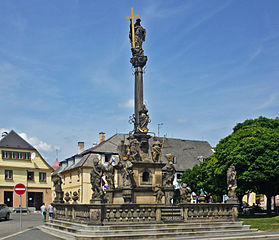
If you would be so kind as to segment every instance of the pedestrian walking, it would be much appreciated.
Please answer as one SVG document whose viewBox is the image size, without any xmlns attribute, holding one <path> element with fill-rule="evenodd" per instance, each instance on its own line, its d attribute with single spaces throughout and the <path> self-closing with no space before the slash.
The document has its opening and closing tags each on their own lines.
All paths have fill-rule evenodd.
<svg viewBox="0 0 279 240">
<path fill-rule="evenodd" d="M 53 207 L 52 203 L 48 206 L 49 220 L 53 218 Z"/>
<path fill-rule="evenodd" d="M 44 202 L 40 208 L 42 216 L 43 223 L 44 222 L 46 222 L 46 218 L 47 210 L 45 204 Z"/>
</svg>

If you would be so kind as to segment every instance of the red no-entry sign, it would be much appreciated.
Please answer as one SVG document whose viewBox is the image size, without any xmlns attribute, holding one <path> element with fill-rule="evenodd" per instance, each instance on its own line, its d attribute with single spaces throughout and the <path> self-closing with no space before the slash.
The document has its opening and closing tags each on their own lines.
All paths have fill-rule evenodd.
<svg viewBox="0 0 279 240">
<path fill-rule="evenodd" d="M 22 195 L 26 192 L 26 188 L 24 184 L 18 183 L 20 184 L 16 184 L 16 186 L 14 188 L 15 193 L 19 195 Z"/>
</svg>

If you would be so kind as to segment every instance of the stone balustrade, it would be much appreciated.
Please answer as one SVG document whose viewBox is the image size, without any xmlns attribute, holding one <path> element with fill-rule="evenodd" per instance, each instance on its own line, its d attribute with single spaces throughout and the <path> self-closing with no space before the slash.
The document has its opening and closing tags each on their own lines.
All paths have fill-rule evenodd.
<svg viewBox="0 0 279 240">
<path fill-rule="evenodd" d="M 81 204 L 54 204 L 54 219 L 91 224 L 100 224 L 127 223 L 131 222 L 150 223 L 161 222 L 181 219 L 183 221 L 203 221 L 210 220 L 233 221 L 237 220 L 237 204 L 213 204 L 206 203 L 202 204 L 181 204 L 175 207 L 169 206 L 166 211 L 166 206 L 155 204 Z M 176 215 L 169 213 L 173 211 Z"/>
<path fill-rule="evenodd" d="M 124 205 L 116 205 L 106 206 L 105 218 L 104 221 L 113 223 L 114 222 L 156 222 L 156 219 L 160 220 L 158 215 L 157 219 L 156 216 L 156 212 L 160 211 L 160 206 L 155 205 L 151 204 L 147 205 L 135 204 L 128 204 Z"/>
<path fill-rule="evenodd" d="M 183 204 L 179 205 L 183 208 L 183 217 L 184 221 L 192 221 L 199 220 L 197 221 L 206 220 L 223 220 L 234 221 L 237 219 L 238 211 L 238 205 L 236 204 L 232 204 L 212 203 L 206 203 L 202 204 Z"/>
</svg>

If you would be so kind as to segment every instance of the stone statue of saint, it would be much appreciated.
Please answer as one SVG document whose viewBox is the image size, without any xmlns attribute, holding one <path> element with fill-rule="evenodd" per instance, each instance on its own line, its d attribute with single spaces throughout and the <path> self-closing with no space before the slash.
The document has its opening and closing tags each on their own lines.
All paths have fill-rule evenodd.
<svg viewBox="0 0 279 240">
<path fill-rule="evenodd" d="M 237 183 L 237 179 L 235 167 L 236 166 L 232 165 L 228 168 L 227 174 L 227 178 L 228 194 L 229 199 L 228 202 L 238 201 L 237 200 L 236 193 Z"/>
<path fill-rule="evenodd" d="M 142 108 L 139 112 L 139 123 L 138 130 L 143 133 L 147 133 L 149 129 L 148 130 L 147 126 L 149 122 L 149 118 L 148 111 L 145 105 L 144 104 Z"/>
<path fill-rule="evenodd" d="M 154 191 L 154 194 L 153 194 L 156 198 L 156 203 L 161 203 L 162 199 L 164 195 L 164 192 L 162 191 L 162 187 L 161 187 L 157 184 L 156 184 L 153 191 Z"/>
<path fill-rule="evenodd" d="M 135 48 L 139 50 L 142 50 L 142 44 L 145 40 L 146 34 L 146 30 L 142 27 L 140 23 L 142 21 L 139 19 L 137 19 L 135 25 L 134 23 L 135 37 Z M 131 21 L 130 24 L 130 30 L 129 35 L 130 41 L 132 44 L 132 36 Z"/>
<path fill-rule="evenodd" d="M 121 143 L 117 146 L 117 150 L 120 158 L 121 159 L 126 155 L 126 151 L 124 143 L 124 140 L 121 140 Z"/>
<path fill-rule="evenodd" d="M 236 172 L 235 167 L 236 166 L 232 165 L 228 168 L 227 175 L 227 180 L 228 190 L 232 190 L 237 188 L 237 183 Z"/>
<path fill-rule="evenodd" d="M 167 154 L 166 157 L 168 162 L 167 163 L 165 167 L 164 184 L 166 187 L 170 187 L 173 186 L 174 175 L 176 171 L 174 165 L 174 156 L 171 154 Z"/>
<path fill-rule="evenodd" d="M 114 187 L 114 168 L 112 164 L 112 160 L 111 158 L 107 166 L 105 167 L 104 172 L 105 178 L 107 182 L 109 188 L 113 189 Z"/>
<path fill-rule="evenodd" d="M 187 184 L 183 183 L 182 187 L 179 189 L 180 193 L 180 203 L 186 203 L 187 201 L 187 196 L 190 191 L 189 192 L 189 188 L 187 188 Z"/>
<path fill-rule="evenodd" d="M 100 166 L 99 161 L 96 157 L 93 161 L 93 169 L 90 174 L 91 176 L 91 188 L 93 192 L 92 196 L 92 200 L 97 199 L 102 199 L 104 196 L 104 192 L 102 188 L 102 177 L 103 173 L 101 165 Z"/>
<path fill-rule="evenodd" d="M 129 140 L 129 145 L 127 149 L 130 149 L 126 152 L 128 152 L 128 158 L 132 161 L 139 161 L 140 159 L 139 150 L 140 152 L 139 143 L 136 138 L 135 139 L 132 135 Z"/>
<path fill-rule="evenodd" d="M 159 162 L 160 160 L 161 153 L 162 149 L 162 145 L 160 141 L 154 138 L 154 141 L 152 145 L 151 152 L 152 158 L 154 162 Z"/>
<path fill-rule="evenodd" d="M 124 158 L 120 160 L 117 166 L 115 166 L 120 172 L 121 175 L 123 180 L 123 186 L 126 187 L 131 187 L 135 186 L 134 176 L 133 169 L 133 165 L 131 161 L 126 157 L 122 157 Z"/>
<path fill-rule="evenodd" d="M 63 203 L 63 193 L 61 185 L 62 185 L 62 180 L 60 176 L 58 175 L 57 174 L 54 178 L 53 182 L 54 184 L 55 192 L 56 196 L 54 200 L 55 203 Z"/>
</svg>

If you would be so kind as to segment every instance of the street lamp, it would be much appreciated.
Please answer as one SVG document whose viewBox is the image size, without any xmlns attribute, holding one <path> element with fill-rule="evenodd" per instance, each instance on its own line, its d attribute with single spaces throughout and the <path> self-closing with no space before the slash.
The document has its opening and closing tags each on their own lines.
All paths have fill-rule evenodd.
<svg viewBox="0 0 279 240">
<path fill-rule="evenodd" d="M 26 210 L 28 214 L 28 174 L 29 168 L 24 169 L 26 170 L 26 180 L 27 178 L 26 183 Z"/>
</svg>

